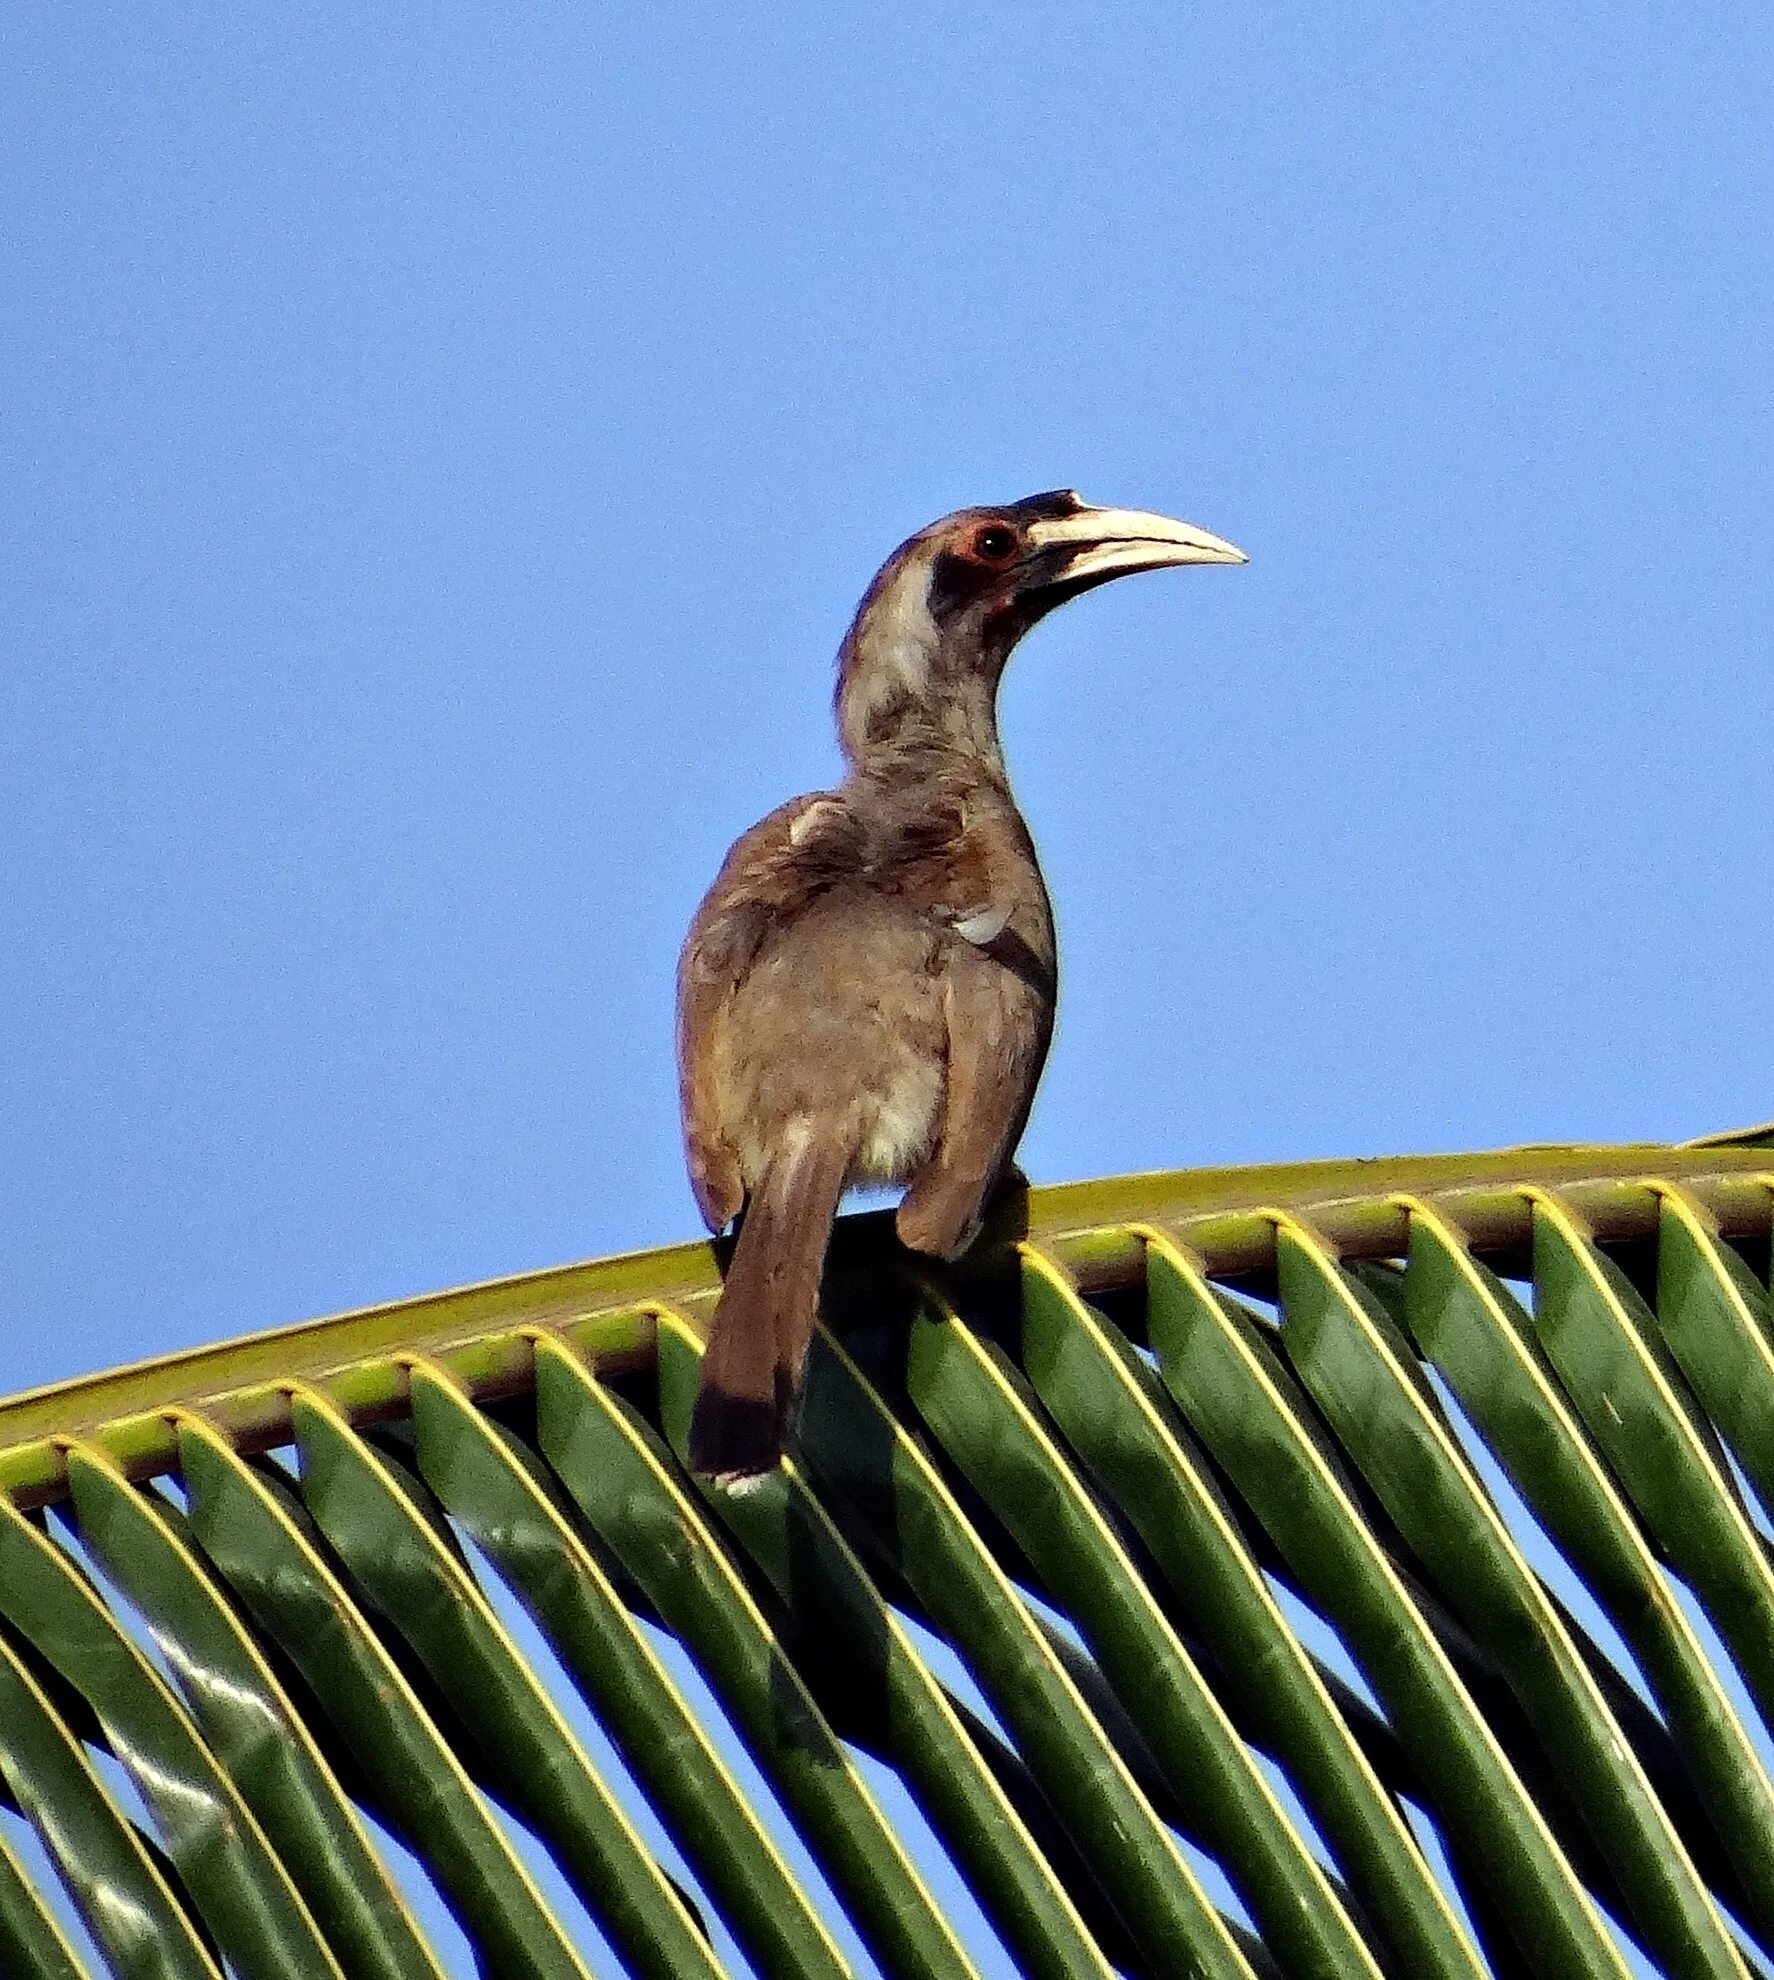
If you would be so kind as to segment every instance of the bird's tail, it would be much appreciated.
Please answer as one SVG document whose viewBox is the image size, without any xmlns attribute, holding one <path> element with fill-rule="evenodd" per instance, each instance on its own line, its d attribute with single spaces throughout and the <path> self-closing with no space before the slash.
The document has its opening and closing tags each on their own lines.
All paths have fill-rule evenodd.
<svg viewBox="0 0 1774 1980">
<path fill-rule="evenodd" d="M 772 1470 L 781 1453 L 817 1313 L 819 1288 L 829 1235 L 849 1165 L 849 1153 L 830 1136 L 808 1131 L 786 1136 L 749 1199 L 723 1290 L 713 1317 L 689 1433 L 689 1458 L 693 1470 L 706 1477 L 745 1478 Z"/>
</svg>

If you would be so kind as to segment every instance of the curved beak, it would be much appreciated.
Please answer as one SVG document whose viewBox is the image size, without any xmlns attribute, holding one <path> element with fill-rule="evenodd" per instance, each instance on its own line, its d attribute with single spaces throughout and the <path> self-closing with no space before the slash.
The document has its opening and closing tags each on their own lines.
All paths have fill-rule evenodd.
<svg viewBox="0 0 1774 1980">
<path fill-rule="evenodd" d="M 1064 588 L 1068 595 L 1113 577 L 1172 566 L 1200 564 L 1243 564 L 1249 560 L 1238 548 L 1198 527 L 1153 513 L 1127 509 L 1083 507 L 1073 515 L 1041 519 L 1028 526 L 1028 537 L 1044 569 L 1045 582 Z"/>
</svg>

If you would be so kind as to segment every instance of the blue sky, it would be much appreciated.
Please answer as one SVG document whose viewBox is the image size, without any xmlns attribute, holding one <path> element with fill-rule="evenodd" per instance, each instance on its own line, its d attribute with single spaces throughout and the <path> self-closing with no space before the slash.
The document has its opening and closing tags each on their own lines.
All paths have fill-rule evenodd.
<svg viewBox="0 0 1774 1980">
<path fill-rule="evenodd" d="M 51 7 L 24 0 L 4 27 L 0 420 L 11 516 L 0 564 L 1 1294 L 10 1388 L 348 1305 L 691 1234 L 670 1067 L 670 980 L 682 927 L 731 836 L 772 803 L 830 778 L 829 661 L 861 586 L 898 538 L 949 507 L 1057 486 L 1185 516 L 1244 545 L 1250 566 L 1133 579 L 1069 608 L 1030 638 L 1007 682 L 1006 744 L 1061 918 L 1063 1018 L 1024 1156 L 1033 1176 L 1579 1138 L 1677 1137 L 1771 1115 L 1770 660 L 1774 160 L 1765 124 L 1774 28 L 1753 9 L 954 7 Z"/>
</svg>

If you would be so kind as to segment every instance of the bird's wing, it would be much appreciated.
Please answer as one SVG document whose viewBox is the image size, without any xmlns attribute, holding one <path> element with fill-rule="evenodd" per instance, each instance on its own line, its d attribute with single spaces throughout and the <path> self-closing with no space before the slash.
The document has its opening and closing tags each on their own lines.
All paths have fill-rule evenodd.
<svg viewBox="0 0 1774 1980">
<path fill-rule="evenodd" d="M 989 1196 L 1009 1163 L 1027 1117 L 1050 1040 L 1054 1005 L 1052 963 L 1014 927 L 1000 924 L 988 941 L 976 944 L 963 935 L 944 962 L 943 982 L 948 1048 L 941 1128 L 935 1152 L 913 1181 L 897 1213 L 898 1234 L 911 1249 L 942 1257 L 956 1257 L 972 1242 Z"/>
<path fill-rule="evenodd" d="M 717 1232 L 739 1214 L 745 1187 L 735 1152 L 723 1131 L 713 1042 L 735 994 L 769 932 L 792 918 L 831 881 L 847 836 L 848 810 L 838 798 L 819 793 L 795 799 L 769 814 L 735 843 L 691 923 L 680 960 L 678 980 L 678 1041 L 680 1096 L 690 1181 L 706 1223 Z"/>
</svg>

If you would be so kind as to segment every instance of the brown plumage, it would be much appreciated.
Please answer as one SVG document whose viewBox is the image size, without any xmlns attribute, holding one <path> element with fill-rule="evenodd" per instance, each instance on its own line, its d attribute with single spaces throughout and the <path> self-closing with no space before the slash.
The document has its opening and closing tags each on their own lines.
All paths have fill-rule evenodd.
<svg viewBox="0 0 1774 1980">
<path fill-rule="evenodd" d="M 1118 575 L 1175 564 L 1244 561 L 1241 552 L 1193 527 L 1132 510 L 1092 509 L 1069 490 L 946 517 L 900 546 L 871 584 L 840 652 L 836 708 L 847 773 L 839 788 L 786 803 L 737 841 L 692 922 L 679 967 L 678 1026 L 681 1095 L 690 1180 L 711 1230 L 742 1222 L 705 1356 L 690 1437 L 690 1461 L 701 1474 L 734 1482 L 770 1469 L 781 1453 L 815 1319 L 826 1242 L 842 1193 L 854 1183 L 907 1184 L 895 1227 L 912 1250 L 949 1259 L 966 1249 L 1024 1126 L 1052 1033 L 1056 951 L 1050 905 L 1031 841 L 1007 782 L 995 726 L 998 683 L 1015 642 L 1054 606 Z"/>
</svg>

